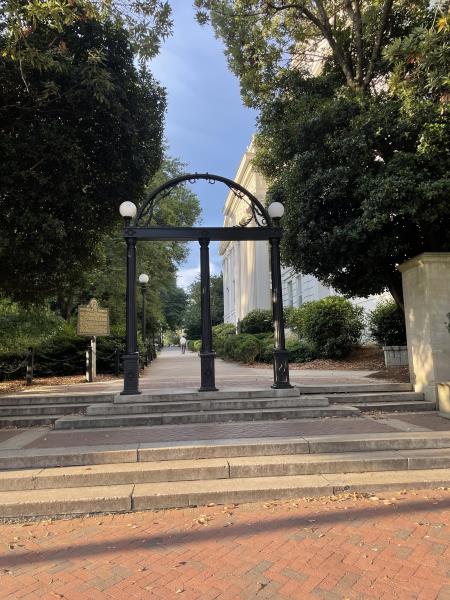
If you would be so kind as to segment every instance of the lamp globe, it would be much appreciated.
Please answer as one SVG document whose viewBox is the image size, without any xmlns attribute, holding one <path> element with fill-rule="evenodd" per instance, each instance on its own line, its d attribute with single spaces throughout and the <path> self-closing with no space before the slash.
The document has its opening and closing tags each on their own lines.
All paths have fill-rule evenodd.
<svg viewBox="0 0 450 600">
<path fill-rule="evenodd" d="M 119 208 L 120 215 L 124 218 L 134 218 L 137 212 L 137 208 L 135 204 L 130 201 L 126 201 L 122 203 L 121 204 Z"/>
<path fill-rule="evenodd" d="M 281 202 L 274 201 L 268 206 L 268 210 L 269 216 L 273 219 L 281 219 L 281 218 L 284 214 L 284 206 Z"/>
</svg>

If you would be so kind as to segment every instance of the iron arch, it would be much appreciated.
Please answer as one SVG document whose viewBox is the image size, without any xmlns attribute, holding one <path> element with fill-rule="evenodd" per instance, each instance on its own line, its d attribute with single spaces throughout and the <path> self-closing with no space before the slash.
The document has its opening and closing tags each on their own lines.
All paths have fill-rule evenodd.
<svg viewBox="0 0 450 600">
<path fill-rule="evenodd" d="M 182 175 L 172 179 L 163 184 L 151 192 L 139 209 L 135 217 L 134 226 L 149 226 L 154 216 L 154 210 L 157 203 L 167 197 L 175 187 L 185 182 L 193 183 L 198 180 L 204 180 L 211 184 L 218 182 L 222 183 L 232 191 L 236 197 L 246 203 L 250 211 L 248 219 L 239 224 L 244 227 L 254 220 L 257 226 L 263 226 L 272 227 L 272 221 L 267 210 L 261 202 L 248 190 L 236 182 L 228 178 L 222 176 L 206 173 L 195 173 Z"/>
</svg>

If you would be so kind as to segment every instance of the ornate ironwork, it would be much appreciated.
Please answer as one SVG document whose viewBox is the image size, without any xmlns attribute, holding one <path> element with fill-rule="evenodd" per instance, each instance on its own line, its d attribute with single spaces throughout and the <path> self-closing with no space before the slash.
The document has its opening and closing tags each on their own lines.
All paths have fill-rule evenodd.
<svg viewBox="0 0 450 600">
<path fill-rule="evenodd" d="M 139 209 L 133 224 L 134 226 L 149 227 L 154 220 L 155 216 L 155 208 L 163 199 L 168 197 L 177 186 L 186 182 L 193 184 L 199 180 L 203 180 L 212 185 L 217 182 L 221 182 L 230 189 L 234 196 L 246 204 L 248 212 L 248 216 L 241 220 L 238 226 L 244 227 L 254 222 L 256 226 L 262 227 L 266 226 L 271 227 L 272 223 L 269 215 L 266 209 L 260 201 L 250 192 L 233 180 L 217 175 L 206 173 L 195 173 L 180 176 L 169 181 L 154 190 L 146 199 Z"/>
</svg>

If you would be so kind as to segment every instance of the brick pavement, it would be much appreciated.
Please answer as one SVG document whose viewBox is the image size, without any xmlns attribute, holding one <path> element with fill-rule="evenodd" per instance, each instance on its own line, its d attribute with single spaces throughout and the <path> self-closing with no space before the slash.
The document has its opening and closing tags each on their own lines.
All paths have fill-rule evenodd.
<svg viewBox="0 0 450 600">
<path fill-rule="evenodd" d="M 394 427 L 385 423 L 380 419 L 374 420 L 368 417 L 361 417 L 341 418 L 305 419 L 282 421 L 268 421 L 225 423 L 185 424 L 154 426 L 82 430 L 49 431 L 25 446 L 27 448 L 66 448 L 80 446 L 119 444 L 142 442 L 162 443 L 167 442 L 227 439 L 264 438 L 277 437 L 296 437 L 322 435 L 337 435 L 357 433 L 382 433 L 399 431 Z M 447 423 L 450 430 L 450 422 Z"/>
<path fill-rule="evenodd" d="M 189 352 L 183 356 L 178 348 L 164 349 L 157 358 L 141 375 L 139 384 L 142 391 L 169 391 L 173 390 L 196 391 L 200 384 L 200 362 L 197 354 Z M 270 387 L 273 380 L 272 368 L 255 368 L 237 363 L 225 361 L 217 358 L 215 362 L 216 384 L 221 389 L 253 387 L 258 388 Z M 369 378 L 372 371 L 356 370 L 337 370 L 319 370 L 291 371 L 291 382 L 298 384 L 304 384 L 369 383 L 380 383 L 380 380 Z M 44 394 L 53 393 L 66 394 L 107 392 L 116 393 L 122 390 L 124 382 L 120 379 L 88 383 L 52 386 L 43 386 L 35 385 L 31 388 L 24 389 L 18 394 Z"/>
<path fill-rule="evenodd" d="M 0 525 L 0 599 L 24 599 L 111 600 L 136 599 L 224 600 L 353 599 L 450 600 L 450 490 L 405 492 L 370 498 L 347 496 L 330 499 L 302 500 L 237 506 L 212 506 L 204 508 L 90 517 L 67 520 Z"/>
</svg>

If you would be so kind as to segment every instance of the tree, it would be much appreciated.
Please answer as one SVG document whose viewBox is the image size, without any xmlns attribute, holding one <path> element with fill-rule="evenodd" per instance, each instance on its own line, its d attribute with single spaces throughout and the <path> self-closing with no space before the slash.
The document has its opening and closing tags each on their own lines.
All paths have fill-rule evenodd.
<svg viewBox="0 0 450 600">
<path fill-rule="evenodd" d="M 84 272 L 77 286 L 70 281 L 67 286 L 60 289 L 55 307 L 65 318 L 69 318 L 79 303 L 85 303 L 94 295 L 102 305 L 110 309 L 111 323 L 124 326 L 125 320 L 126 271 L 126 248 L 122 232 L 122 221 L 118 218 L 113 232 L 104 234 L 98 246 L 95 266 Z M 188 248 L 184 242 L 139 242 L 137 246 L 137 273 L 148 273 L 149 279 L 146 295 L 147 332 L 156 331 L 157 325 L 166 323 L 171 327 L 175 322 L 179 326 L 182 309 L 182 300 L 176 286 L 176 269 L 187 258 Z M 185 186 L 177 186 L 170 195 L 157 205 L 155 214 L 161 226 L 193 226 L 199 217 L 200 208 L 197 196 Z M 146 186 L 146 193 L 168 180 L 182 173 L 184 165 L 176 159 L 165 158 L 161 168 Z M 138 309 L 142 298 L 138 292 Z"/>
<path fill-rule="evenodd" d="M 199 277 L 189 288 L 188 293 L 188 305 L 186 311 L 184 322 L 184 328 L 188 339 L 200 339 L 202 331 L 201 322 L 201 282 Z M 210 292 L 211 320 L 213 326 L 223 322 L 224 312 L 223 289 L 223 274 L 216 276 L 211 276 L 210 281 Z"/>
<path fill-rule="evenodd" d="M 171 9 L 169 2 L 162 0 L 110 0 L 106 3 L 95 0 L 50 0 L 44 3 L 38 0 L 23 1 L 19 0 L 4 0 L 0 10 L 3 35 L 1 46 L 3 59 L 16 61 L 23 67 L 32 67 L 44 71 L 54 69 L 60 58 L 60 36 L 68 26 L 77 26 L 87 20 L 101 22 L 108 21 L 126 30 L 134 51 L 143 62 L 159 53 L 161 43 L 172 31 Z M 34 34 L 44 27 L 51 34 L 44 44 L 35 44 Z"/>
<path fill-rule="evenodd" d="M 177 287 L 175 277 L 169 286 L 162 290 L 161 298 L 162 302 L 165 321 L 169 330 L 176 331 L 182 327 L 187 306 L 187 295 L 184 289 Z"/>
<path fill-rule="evenodd" d="M 324 0 L 277 3 L 258 0 L 242 3 L 237 0 L 197 0 L 201 20 L 210 19 L 217 34 L 223 38 L 231 68 L 239 76 L 244 100 L 259 109 L 256 166 L 269 181 L 271 194 L 286 204 L 283 261 L 298 271 L 312 274 L 344 294 L 364 296 L 389 289 L 400 306 L 402 302 L 401 278 L 396 265 L 421 252 L 447 250 L 450 242 L 448 225 L 450 180 L 448 84 L 449 61 L 448 43 L 443 22 L 435 12 L 427 10 L 428 2 L 393 0 L 351 0 L 340 3 Z"/>
<path fill-rule="evenodd" d="M 137 70 L 127 32 L 115 23 L 84 20 L 65 27 L 58 34 L 42 25 L 31 34 L 35 47 L 45 46 L 57 35 L 60 56 L 56 66 L 43 72 L 38 68 L 26 66 L 7 58 L 0 63 L 1 94 L 0 99 L 0 212 L 2 223 L 2 236 L 0 242 L 0 285 L 2 292 L 19 301 L 40 302 L 50 296 L 81 284 L 84 273 L 95 265 L 99 251 L 99 243 L 118 221 L 118 205 L 125 200 L 139 201 L 149 181 L 160 165 L 162 153 L 162 129 L 165 100 L 163 91 L 145 69 Z"/>
<path fill-rule="evenodd" d="M 239 77 L 244 100 L 247 104 L 259 107 L 271 98 L 286 70 L 294 68 L 319 69 L 321 64 L 331 61 L 340 74 L 347 87 L 358 93 L 368 93 L 375 84 L 374 80 L 386 67 L 382 54 L 383 47 L 425 16 L 428 0 L 344 0 L 340 3 L 333 0 L 300 0 L 285 2 L 281 0 L 195 0 L 199 23 L 210 22 L 217 36 L 223 39 L 230 68 Z"/>
</svg>

